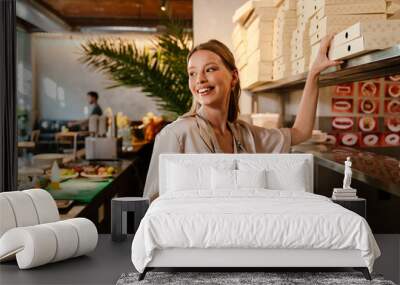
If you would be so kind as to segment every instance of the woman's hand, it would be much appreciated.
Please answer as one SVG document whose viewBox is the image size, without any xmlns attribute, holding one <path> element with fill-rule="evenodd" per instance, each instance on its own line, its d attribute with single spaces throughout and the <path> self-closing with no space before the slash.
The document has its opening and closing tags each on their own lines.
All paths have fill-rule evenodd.
<svg viewBox="0 0 400 285">
<path fill-rule="evenodd" d="M 310 73 L 317 76 L 324 70 L 329 67 L 334 66 L 336 66 L 344 62 L 342 61 L 337 61 L 329 60 L 328 56 L 328 52 L 330 47 L 331 42 L 335 34 L 331 34 L 323 38 L 320 44 L 320 48 L 319 49 L 318 54 L 310 70 Z"/>
</svg>

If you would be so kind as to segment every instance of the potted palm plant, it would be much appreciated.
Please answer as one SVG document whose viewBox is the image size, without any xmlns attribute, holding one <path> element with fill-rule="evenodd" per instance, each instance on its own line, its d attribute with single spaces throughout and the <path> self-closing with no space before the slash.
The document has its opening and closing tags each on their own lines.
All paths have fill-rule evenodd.
<svg viewBox="0 0 400 285">
<path fill-rule="evenodd" d="M 176 22 L 169 22 L 164 32 L 157 36 L 152 48 L 139 49 L 135 42 L 111 41 L 105 38 L 97 40 L 90 40 L 81 46 L 83 53 L 81 61 L 91 67 L 100 72 L 106 73 L 114 83 L 109 88 L 122 86 L 129 87 L 142 87 L 142 91 L 148 96 L 154 98 L 161 109 L 175 115 L 180 115 L 188 111 L 191 105 L 192 96 L 188 87 L 188 76 L 186 70 L 186 57 L 191 48 L 192 42 L 192 35 L 182 26 Z"/>
</svg>

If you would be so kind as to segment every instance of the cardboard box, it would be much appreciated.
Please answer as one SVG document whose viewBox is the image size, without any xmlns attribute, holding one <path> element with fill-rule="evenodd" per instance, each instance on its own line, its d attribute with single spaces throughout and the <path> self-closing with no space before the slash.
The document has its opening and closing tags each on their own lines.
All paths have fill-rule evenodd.
<svg viewBox="0 0 400 285">
<path fill-rule="evenodd" d="M 399 10 L 400 12 L 400 1 L 387 1 L 387 6 L 386 13 L 390 15 L 396 14 Z"/>
<path fill-rule="evenodd" d="M 242 42 L 246 40 L 246 32 L 244 28 L 242 26 L 237 24 L 237 26 L 236 24 L 233 30 L 232 37 L 233 46 L 235 47 L 235 48 L 239 46 Z"/>
<path fill-rule="evenodd" d="M 273 52 L 275 53 L 279 51 L 277 50 L 281 50 L 285 49 L 287 51 L 284 53 L 289 54 L 291 50 L 290 41 L 289 39 L 284 39 L 286 40 L 275 40 L 273 43 Z"/>
<path fill-rule="evenodd" d="M 277 71 L 290 71 L 292 63 L 288 57 L 287 56 L 283 56 L 274 60 L 273 65 L 274 70 Z"/>
<path fill-rule="evenodd" d="M 239 46 L 234 49 L 234 53 L 237 58 L 241 57 L 245 57 L 247 56 L 246 47 L 245 43 L 243 42 L 241 42 Z"/>
<path fill-rule="evenodd" d="M 337 33 L 342 31 L 348 27 L 347 25 L 342 25 L 344 26 L 328 26 L 330 27 L 322 26 L 320 31 L 319 29 L 315 34 L 311 35 L 310 40 L 310 44 L 312 45 L 318 42 L 331 33 Z"/>
<path fill-rule="evenodd" d="M 264 21 L 269 21 L 275 19 L 277 15 L 278 9 L 276 8 L 255 8 L 253 14 L 254 15 Z"/>
<path fill-rule="evenodd" d="M 359 37 L 341 45 L 331 47 L 328 54 L 331 60 L 345 59 L 349 58 L 365 53 L 375 50 L 388 48 L 397 44 L 400 42 L 400 35 L 393 37 L 389 37 L 384 34 L 378 35 L 370 34 L 366 34 L 366 35 Z"/>
<path fill-rule="evenodd" d="M 305 49 L 301 49 L 295 50 L 293 51 L 292 49 L 291 58 L 289 58 L 293 61 L 297 60 L 304 57 L 309 58 L 310 58 L 311 54 L 311 49 L 309 48 Z"/>
<path fill-rule="evenodd" d="M 309 62 L 309 69 L 310 69 L 316 58 L 318 54 L 320 46 L 320 43 L 317 43 L 312 46 L 311 47 L 311 52 Z"/>
<path fill-rule="evenodd" d="M 239 57 L 236 57 L 235 61 L 236 63 L 236 65 L 239 70 L 242 70 L 243 68 L 247 63 L 247 56 L 243 56 Z"/>
<path fill-rule="evenodd" d="M 270 48 L 261 48 L 256 50 L 251 54 L 246 57 L 250 59 L 251 59 L 254 61 L 271 62 L 273 61 L 272 56 L 272 49 Z"/>
<path fill-rule="evenodd" d="M 253 42 L 256 46 L 259 46 L 261 42 L 272 42 L 274 39 L 274 34 L 269 34 L 265 33 L 261 30 L 254 30 L 256 31 L 248 32 L 246 34 L 246 41 L 248 46 L 252 45 Z"/>
<path fill-rule="evenodd" d="M 373 4 L 377 1 L 375 0 L 314 0 L 314 10 L 317 11 L 321 8 L 328 5 L 339 5 L 358 4 Z"/>
<path fill-rule="evenodd" d="M 273 79 L 274 81 L 282 79 L 288 77 L 292 75 L 291 68 L 281 68 L 283 67 L 275 69 L 274 68 Z M 278 66 L 277 64 L 276 66 Z"/>
<path fill-rule="evenodd" d="M 267 34 L 273 34 L 274 30 L 274 21 L 262 21 L 259 17 L 253 20 L 251 24 L 247 27 L 247 33 L 262 32 L 260 33 Z"/>
<path fill-rule="evenodd" d="M 264 49 L 271 49 L 272 51 L 273 45 L 273 39 L 272 35 L 270 36 L 262 35 L 261 33 L 257 33 L 252 36 L 247 38 L 247 53 L 248 55 L 252 54 L 255 50 L 263 48 Z"/>
<path fill-rule="evenodd" d="M 291 62 L 291 50 L 290 48 L 286 48 L 284 49 L 279 49 L 273 50 L 273 59 L 276 60 L 278 58 L 283 57 L 287 58 L 287 61 L 288 63 Z"/>
<path fill-rule="evenodd" d="M 313 0 L 298 0 L 297 7 L 297 14 L 299 15 L 303 15 L 304 19 L 305 20 L 309 19 L 314 13 L 315 11 L 314 6 L 315 4 Z"/>
<path fill-rule="evenodd" d="M 367 14 L 382 13 L 386 13 L 386 0 L 374 0 L 373 3 L 365 3 L 341 5 L 330 5 L 324 6 L 316 13 L 320 15 L 319 17 L 322 18 L 323 16 L 334 15 L 338 15 L 361 14 Z"/>
<path fill-rule="evenodd" d="M 273 63 L 272 61 L 265 60 L 267 61 L 261 59 L 262 53 L 259 51 L 261 50 L 258 50 L 248 57 L 248 66 L 253 67 L 257 65 L 262 63 L 261 67 L 265 68 L 261 71 L 264 73 L 266 72 L 271 74 Z"/>
<path fill-rule="evenodd" d="M 298 74 L 306 72 L 308 69 L 308 60 L 304 57 L 302 57 L 292 62 L 292 74 Z"/>
<path fill-rule="evenodd" d="M 268 8 L 272 10 L 273 11 L 277 12 L 277 9 L 273 7 L 275 7 L 275 0 L 262 0 L 254 1 L 256 0 L 252 0 L 247 2 L 237 9 L 234 14 L 232 20 L 235 23 L 239 23 L 243 25 L 253 11 L 262 8 Z"/>
<path fill-rule="evenodd" d="M 277 7 L 281 10 L 285 11 L 292 10 L 296 10 L 297 4 L 297 0 L 284 0 L 275 7 Z"/>
<path fill-rule="evenodd" d="M 274 0 L 274 7 L 278 7 L 283 4 L 284 0 Z"/>
<path fill-rule="evenodd" d="M 396 1 L 387 1 L 387 7 L 386 14 L 387 12 L 388 19 L 400 19 L 400 1 L 394 2 Z"/>
<path fill-rule="evenodd" d="M 274 21 L 274 28 L 278 28 L 281 29 L 287 27 L 292 27 L 296 28 L 297 26 L 297 18 L 283 19 L 276 18 Z"/>
<path fill-rule="evenodd" d="M 277 14 L 276 17 L 276 18 L 285 19 L 292 19 L 297 18 L 297 14 L 296 10 L 287 10 L 287 11 L 279 9 Z"/>
<path fill-rule="evenodd" d="M 241 87 L 244 89 L 250 89 L 254 87 L 263 83 L 272 81 L 273 80 L 272 71 L 272 63 L 264 63 L 260 62 L 262 63 L 252 64 L 246 64 L 239 74 L 241 82 Z"/>
<path fill-rule="evenodd" d="M 248 29 L 253 25 L 267 25 L 267 24 L 263 22 L 272 22 L 274 21 L 276 17 L 276 13 L 275 12 L 275 16 L 269 17 L 263 17 L 259 15 L 252 13 L 254 14 L 251 14 L 247 21 L 244 23 L 242 27 L 247 30 Z M 254 23 L 255 21 L 256 23 L 256 24 Z"/>
<path fill-rule="evenodd" d="M 372 42 L 374 37 L 388 39 L 384 42 L 395 42 L 400 40 L 400 20 L 380 20 L 376 21 L 365 21 L 359 22 L 345 29 L 336 35 L 332 41 L 331 46 L 338 46 L 357 38 L 364 36 L 368 41 Z M 386 48 L 387 47 L 381 47 Z"/>
<path fill-rule="evenodd" d="M 316 33 L 318 30 L 323 31 L 327 30 L 328 27 L 333 26 L 342 26 L 346 25 L 349 26 L 361 21 L 365 21 L 386 20 L 386 14 L 371 14 L 349 15 L 334 15 L 326 16 L 319 20 L 317 20 L 318 14 L 311 18 L 310 23 L 309 34 L 310 36 Z"/>
</svg>

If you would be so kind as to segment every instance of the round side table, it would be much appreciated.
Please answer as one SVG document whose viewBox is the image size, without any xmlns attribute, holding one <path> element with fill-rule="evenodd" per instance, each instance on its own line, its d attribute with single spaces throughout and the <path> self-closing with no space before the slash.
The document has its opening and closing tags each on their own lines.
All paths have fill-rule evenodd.
<svg viewBox="0 0 400 285">
<path fill-rule="evenodd" d="M 134 212 L 134 234 L 136 232 L 141 220 L 144 216 L 149 206 L 149 199 L 141 197 L 120 197 L 118 198 L 113 198 L 111 202 L 111 235 L 113 241 L 124 241 L 127 236 L 127 212 Z"/>
</svg>

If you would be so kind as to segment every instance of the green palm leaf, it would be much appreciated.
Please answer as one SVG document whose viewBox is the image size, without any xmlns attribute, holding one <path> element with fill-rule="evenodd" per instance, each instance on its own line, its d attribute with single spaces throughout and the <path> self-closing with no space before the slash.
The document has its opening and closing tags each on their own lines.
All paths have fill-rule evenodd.
<svg viewBox="0 0 400 285">
<path fill-rule="evenodd" d="M 188 87 L 188 77 L 186 69 L 186 58 L 191 48 L 192 39 L 191 34 L 187 33 L 182 26 L 176 23 L 168 23 L 166 31 L 157 37 L 157 41 L 153 42 L 153 48 L 139 49 L 134 42 L 115 41 L 104 38 L 97 40 L 90 40 L 81 45 L 83 54 L 80 60 L 97 71 L 107 74 L 114 83 L 107 88 L 113 88 L 122 86 L 131 87 L 142 87 L 142 91 L 147 95 L 155 99 L 159 107 L 166 111 L 180 115 L 188 111 L 191 105 L 192 96 Z"/>
</svg>

